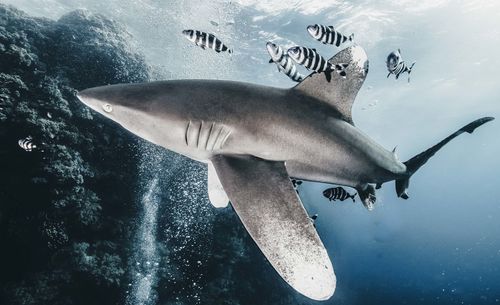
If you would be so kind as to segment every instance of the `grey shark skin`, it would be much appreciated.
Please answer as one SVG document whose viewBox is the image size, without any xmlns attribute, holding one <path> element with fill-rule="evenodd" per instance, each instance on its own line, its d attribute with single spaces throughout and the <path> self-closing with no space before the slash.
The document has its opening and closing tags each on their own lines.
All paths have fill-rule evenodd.
<svg viewBox="0 0 500 305">
<path fill-rule="evenodd" d="M 327 300 L 333 295 L 336 285 L 336 278 L 328 255 L 291 184 L 290 178 L 338 184 L 356 188 L 364 205 L 371 210 L 375 201 L 374 185 L 396 180 L 398 196 L 405 198 L 410 176 L 447 142 L 464 131 L 471 133 L 475 128 L 493 118 L 484 118 L 472 123 L 420 155 L 412 162 L 406 164 L 398 160 L 394 154 L 376 143 L 353 125 L 351 113 L 352 104 L 368 72 L 368 61 L 364 51 L 359 45 L 342 50 L 329 61 L 334 64 L 349 62 L 346 79 L 333 73 L 329 82 L 323 73 L 313 73 L 294 88 L 283 89 L 229 81 L 205 80 L 181 80 L 134 84 L 114 85 L 87 89 L 78 94 L 79 99 L 94 110 L 113 120 L 131 132 L 151 142 L 209 165 L 209 197 L 215 206 L 225 206 L 229 200 L 249 233 L 272 265 L 288 284 L 307 297 L 317 300 Z"/>
</svg>

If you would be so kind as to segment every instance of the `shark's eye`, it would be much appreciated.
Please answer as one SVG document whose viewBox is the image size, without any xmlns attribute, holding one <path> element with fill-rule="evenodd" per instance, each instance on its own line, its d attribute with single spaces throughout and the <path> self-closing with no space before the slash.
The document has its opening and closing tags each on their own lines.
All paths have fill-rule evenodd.
<svg viewBox="0 0 500 305">
<path fill-rule="evenodd" d="M 108 113 L 112 112 L 112 105 L 106 103 L 105 105 L 104 103 L 102 107 L 104 111 Z"/>
</svg>

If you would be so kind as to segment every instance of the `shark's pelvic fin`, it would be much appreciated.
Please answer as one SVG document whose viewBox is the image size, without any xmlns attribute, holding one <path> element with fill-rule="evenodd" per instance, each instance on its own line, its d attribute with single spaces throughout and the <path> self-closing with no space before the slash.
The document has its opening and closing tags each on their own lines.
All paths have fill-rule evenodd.
<svg viewBox="0 0 500 305">
<path fill-rule="evenodd" d="M 360 46 L 352 46 L 341 51 L 331 58 L 329 61 L 333 66 L 340 65 L 347 63 L 348 65 L 345 69 L 346 74 L 345 78 L 337 73 L 331 73 L 331 77 L 325 77 L 325 72 L 311 74 L 292 89 L 300 91 L 307 95 L 327 103 L 334 107 L 339 112 L 342 119 L 353 124 L 351 111 L 354 100 L 366 77 L 368 72 L 368 61 L 366 53 Z"/>
<path fill-rule="evenodd" d="M 227 206 L 229 202 L 228 196 L 227 196 L 219 179 L 215 170 L 214 166 L 209 161 L 208 166 L 208 172 L 207 176 L 208 182 L 208 193 L 209 199 L 213 206 L 217 208 L 223 208 Z"/>
<path fill-rule="evenodd" d="M 248 232 L 271 264 L 286 282 L 299 292 L 308 297 L 315 300 L 327 300 L 333 295 L 336 285 L 336 279 L 332 265 L 325 248 L 318 235 L 293 187 L 283 162 L 268 161 L 250 156 L 231 156 L 219 155 L 210 159 L 235 210 Z"/>
</svg>

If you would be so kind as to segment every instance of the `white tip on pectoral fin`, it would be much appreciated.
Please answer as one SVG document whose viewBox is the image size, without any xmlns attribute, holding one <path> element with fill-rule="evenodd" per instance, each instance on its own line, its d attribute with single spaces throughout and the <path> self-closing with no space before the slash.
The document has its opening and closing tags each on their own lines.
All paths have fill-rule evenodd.
<svg viewBox="0 0 500 305">
<path fill-rule="evenodd" d="M 229 200 L 218 177 L 214 167 L 213 167 L 212 163 L 208 163 L 208 193 L 209 199 L 212 205 L 217 208 L 224 208 L 228 206 Z"/>
<path fill-rule="evenodd" d="M 250 235 L 271 264 L 275 269 L 288 284 L 300 293 L 314 300 L 327 300 L 333 295 L 336 285 L 336 279 L 331 261 L 326 250 L 293 187 L 283 162 L 268 161 L 249 156 L 224 156 L 220 155 L 211 159 L 221 181 L 231 200 L 232 206 Z"/>
</svg>

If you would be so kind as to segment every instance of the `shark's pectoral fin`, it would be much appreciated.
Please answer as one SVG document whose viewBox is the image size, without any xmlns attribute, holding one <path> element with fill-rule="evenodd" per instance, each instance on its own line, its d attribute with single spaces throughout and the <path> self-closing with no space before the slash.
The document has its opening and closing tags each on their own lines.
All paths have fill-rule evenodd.
<svg viewBox="0 0 500 305">
<path fill-rule="evenodd" d="M 211 159 L 220 180 L 236 212 L 249 233 L 271 264 L 287 283 L 299 292 L 308 297 L 317 300 L 325 300 L 331 297 L 336 287 L 336 280 L 333 268 L 327 253 L 302 204 L 293 187 L 283 162 L 276 162 L 268 161 L 249 156 L 225 156 L 219 155 Z"/>
<path fill-rule="evenodd" d="M 300 91 L 305 94 L 329 104 L 338 110 L 342 119 L 352 124 L 352 116 L 351 111 L 354 100 L 366 77 L 368 72 L 368 60 L 365 51 L 360 46 L 352 46 L 341 51 L 331 58 L 328 62 L 333 66 L 348 64 L 345 70 L 345 76 L 333 72 L 331 78 L 324 74 L 329 72 L 314 73 L 310 75 L 292 89 Z"/>
<path fill-rule="evenodd" d="M 214 166 L 209 161 L 208 166 L 208 193 L 209 199 L 212 205 L 217 208 L 223 208 L 227 206 L 229 202 L 229 200 L 219 179 L 215 170 Z"/>
</svg>

